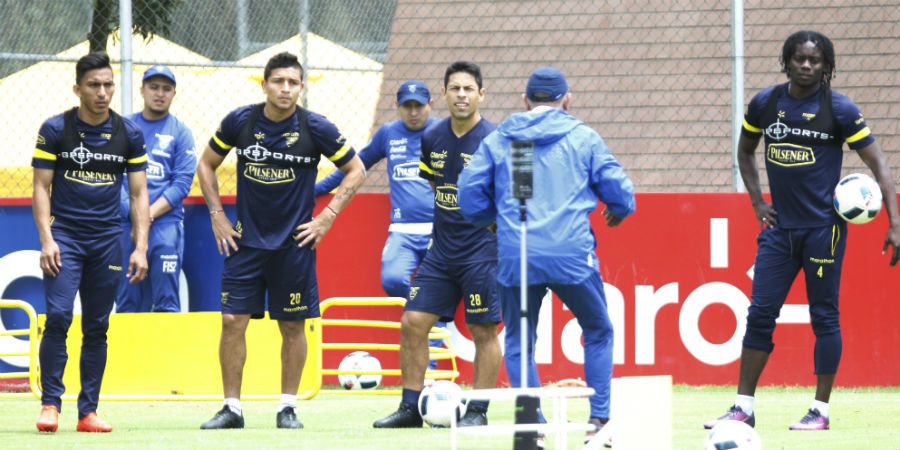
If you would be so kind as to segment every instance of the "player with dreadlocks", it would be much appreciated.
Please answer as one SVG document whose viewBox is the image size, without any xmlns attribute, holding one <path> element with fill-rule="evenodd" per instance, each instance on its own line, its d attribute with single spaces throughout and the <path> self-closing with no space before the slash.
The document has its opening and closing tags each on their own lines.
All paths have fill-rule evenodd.
<svg viewBox="0 0 900 450">
<path fill-rule="evenodd" d="M 804 272 L 811 323 L 815 335 L 814 364 L 817 378 L 815 398 L 805 416 L 790 426 L 790 430 L 827 430 L 829 426 L 829 400 L 842 351 L 838 298 L 841 269 L 847 238 L 847 225 L 836 213 L 832 205 L 832 194 L 841 174 L 843 142 L 856 152 L 874 174 L 882 192 L 890 223 L 883 249 L 893 248 L 889 264 L 894 267 L 900 258 L 900 224 L 895 186 L 886 159 L 857 106 L 846 96 L 830 88 L 835 70 L 834 48 L 830 40 L 819 32 L 799 31 L 787 38 L 782 51 L 781 64 L 789 82 L 761 90 L 749 103 L 739 142 L 739 167 L 760 227 L 752 288 L 752 294 L 743 341 L 737 397 L 729 412 L 703 426 L 710 429 L 720 420 L 737 420 L 755 425 L 754 396 L 759 378 L 774 347 L 772 338 L 776 319 L 791 287 L 800 270 Z M 771 205 L 763 199 L 755 154 L 756 145 L 764 134 L 765 161 L 772 199 Z"/>
</svg>

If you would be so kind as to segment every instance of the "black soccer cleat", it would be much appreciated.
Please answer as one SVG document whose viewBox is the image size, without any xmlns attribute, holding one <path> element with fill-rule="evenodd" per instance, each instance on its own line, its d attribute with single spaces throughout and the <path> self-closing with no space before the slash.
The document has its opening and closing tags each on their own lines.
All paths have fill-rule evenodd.
<svg viewBox="0 0 900 450">
<path fill-rule="evenodd" d="M 486 426 L 488 423 L 486 412 L 480 411 L 474 411 L 470 410 L 459 420 L 458 425 L 459 427 L 482 426 Z"/>
<path fill-rule="evenodd" d="M 422 418 L 416 409 L 412 406 L 401 403 L 397 411 L 384 418 L 378 420 L 373 423 L 373 428 L 419 428 L 423 426 L 423 422 Z"/>
<path fill-rule="evenodd" d="M 201 425 L 201 429 L 239 429 L 244 428 L 244 420 L 242 416 L 232 411 L 228 406 L 224 406 L 223 409 L 216 413 L 214 417 Z"/>
<path fill-rule="evenodd" d="M 277 413 L 276 420 L 277 428 L 286 429 L 302 429 L 303 425 L 297 418 L 295 411 L 293 407 L 286 407 Z"/>
</svg>

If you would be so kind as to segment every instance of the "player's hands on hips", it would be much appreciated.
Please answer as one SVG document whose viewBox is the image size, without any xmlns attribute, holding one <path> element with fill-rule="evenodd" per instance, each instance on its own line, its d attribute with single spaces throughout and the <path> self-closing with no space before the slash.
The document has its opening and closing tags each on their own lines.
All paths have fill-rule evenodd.
<svg viewBox="0 0 900 450">
<path fill-rule="evenodd" d="M 61 253 L 57 243 L 52 239 L 42 245 L 40 260 L 40 266 L 43 272 L 48 275 L 53 277 L 57 276 L 61 268 Z"/>
<path fill-rule="evenodd" d="M 603 216 L 608 227 L 615 227 L 622 223 L 623 219 L 615 215 L 607 209 L 604 209 L 601 213 Z"/>
<path fill-rule="evenodd" d="M 215 239 L 218 252 L 226 256 L 230 256 L 232 252 L 236 252 L 238 249 L 237 240 L 241 240 L 241 233 L 234 230 L 234 225 L 224 213 L 220 213 L 211 216 L 212 229 Z"/>
<path fill-rule="evenodd" d="M 889 263 L 891 267 L 895 266 L 900 260 L 900 224 L 889 227 L 885 240 L 885 242 L 881 253 L 884 254 L 889 250 L 892 245 L 893 248 Z"/>
<path fill-rule="evenodd" d="M 761 230 L 765 227 L 773 227 L 777 225 L 777 213 L 771 204 L 764 202 L 760 202 L 759 204 L 755 204 L 754 207 L 755 213 L 759 223 L 759 226 Z"/>
<path fill-rule="evenodd" d="M 330 208 L 326 208 L 317 216 L 311 221 L 300 225 L 295 228 L 295 232 L 293 236 L 294 240 L 298 242 L 298 247 L 303 247 L 311 243 L 311 249 L 315 250 L 334 222 L 336 215 Z"/>
<path fill-rule="evenodd" d="M 134 284 L 144 280 L 146 277 L 148 270 L 148 264 L 145 250 L 144 251 L 135 250 L 131 255 L 129 259 L 129 263 L 127 275 L 130 284 Z"/>
</svg>

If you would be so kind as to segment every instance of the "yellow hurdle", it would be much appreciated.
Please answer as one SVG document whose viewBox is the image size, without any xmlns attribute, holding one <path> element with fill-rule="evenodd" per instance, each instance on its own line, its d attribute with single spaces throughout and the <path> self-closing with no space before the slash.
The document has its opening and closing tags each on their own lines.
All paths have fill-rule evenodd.
<svg viewBox="0 0 900 450">
<path fill-rule="evenodd" d="M 351 319 L 326 319 L 326 313 L 329 308 L 336 306 L 360 306 L 364 307 L 383 306 L 405 306 L 406 300 L 399 297 L 332 297 L 320 303 L 321 325 L 324 332 L 325 327 L 354 327 L 392 329 L 400 329 L 400 321 L 392 321 Z M 430 359 L 451 361 L 452 369 L 448 370 L 440 370 L 426 369 L 425 379 L 446 379 L 455 380 L 459 375 L 455 354 L 452 348 L 451 337 L 450 333 L 447 329 L 435 327 L 429 332 L 429 340 L 442 338 L 447 348 L 437 347 L 429 347 L 429 355 Z M 323 342 L 321 346 L 321 352 L 328 350 L 364 350 L 399 351 L 399 344 L 374 343 L 369 342 L 351 343 L 333 343 Z M 363 371 L 355 370 L 349 371 L 337 369 L 320 369 L 321 375 L 363 375 L 376 374 L 384 376 L 401 376 L 400 369 L 383 369 L 376 371 Z M 401 393 L 400 389 L 382 389 L 352 391 L 329 390 L 328 393 L 344 394 L 393 395 Z M 324 359 L 320 354 L 318 361 L 323 363 Z"/>
<path fill-rule="evenodd" d="M 37 392 L 36 396 L 40 397 L 38 366 L 38 352 L 39 344 L 37 323 L 38 325 L 37 314 L 29 303 L 19 300 L 6 300 L 0 299 L 0 309 L 10 309 L 14 308 L 23 310 L 28 317 L 28 328 L 8 330 L 0 332 L 0 338 L 8 337 L 17 341 L 14 336 L 28 336 L 28 351 L 3 351 L 4 345 L 0 344 L 0 357 L 15 356 L 23 356 L 28 357 L 28 371 L 4 372 L 0 373 L 0 379 L 12 379 L 27 378 L 32 392 Z M 13 397 L 20 397 L 29 393 L 0 393 L 0 398 Z M 17 344 L 20 342 L 12 342 Z"/>
</svg>

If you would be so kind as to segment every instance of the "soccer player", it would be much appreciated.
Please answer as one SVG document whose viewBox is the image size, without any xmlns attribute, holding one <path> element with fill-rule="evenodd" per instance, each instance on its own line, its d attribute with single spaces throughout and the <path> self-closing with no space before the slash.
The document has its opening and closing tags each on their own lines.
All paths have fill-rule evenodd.
<svg viewBox="0 0 900 450">
<path fill-rule="evenodd" d="M 183 219 L 184 213 L 182 202 L 189 192 L 196 165 L 194 140 L 191 132 L 185 124 L 168 112 L 176 93 L 176 82 L 174 73 L 167 66 L 155 65 L 145 71 L 140 92 L 144 100 L 143 111 L 127 116 L 141 128 L 148 151 L 147 182 L 150 205 L 150 223 L 148 258 L 149 267 L 148 280 L 134 285 L 121 282 L 116 301 L 116 312 L 180 312 L 179 282 L 184 243 Z M 128 186 L 123 184 L 121 207 L 123 215 L 121 243 L 125 260 L 134 247 L 131 241 L 132 225 L 125 214 L 128 210 L 129 196 Z"/>
<path fill-rule="evenodd" d="M 40 266 L 43 272 L 47 314 L 39 354 L 41 369 L 42 409 L 36 425 L 40 432 L 55 432 L 58 428 L 58 416 L 61 409 L 61 396 L 65 390 L 62 379 L 67 362 L 66 339 L 72 320 L 76 292 L 80 292 L 82 308 L 81 387 L 77 405 L 79 421 L 76 430 L 83 432 L 110 432 L 113 428 L 96 414 L 107 355 L 107 331 L 111 312 L 123 269 L 119 239 L 120 228 L 119 197 L 124 175 L 128 180 L 135 247 L 128 261 L 126 276 L 131 284 L 143 280 L 147 271 L 148 200 L 145 171 L 147 162 L 141 130 L 131 121 L 120 116 L 108 107 L 116 87 L 108 54 L 97 51 L 80 58 L 76 65 L 76 80 L 73 90 L 80 101 L 79 106 L 49 119 L 41 125 L 33 158 L 33 213 L 41 244 Z"/>
<path fill-rule="evenodd" d="M 485 94 L 480 67 L 471 62 L 461 61 L 451 64 L 445 71 L 442 93 L 451 115 L 426 131 L 422 139 L 422 151 L 419 174 L 435 188 L 434 225 L 432 243 L 413 281 L 401 321 L 400 363 L 403 389 L 401 403 L 397 411 L 373 423 L 374 428 L 400 428 L 421 427 L 423 422 L 416 406 L 423 387 L 424 374 L 428 360 L 428 332 L 438 320 L 451 321 L 462 296 L 464 302 L 466 322 L 475 342 L 474 385 L 476 389 L 493 388 L 496 384 L 501 355 L 497 335 L 497 325 L 501 319 L 496 289 L 496 236 L 486 228 L 472 226 L 460 214 L 457 199 L 457 178 L 486 135 L 495 129 L 495 125 L 483 118 L 477 109 Z M 471 400 L 459 426 L 486 425 L 488 400 Z"/>
<path fill-rule="evenodd" d="M 832 207 L 832 194 L 841 174 L 842 146 L 845 141 L 872 171 L 881 188 L 890 223 L 883 251 L 894 246 L 889 265 L 894 266 L 900 258 L 900 227 L 895 188 L 886 159 L 857 106 L 848 97 L 830 88 L 835 69 L 835 55 L 832 43 L 826 36 L 814 31 L 799 31 L 789 36 L 784 43 L 781 58 L 782 71 L 787 75 L 788 83 L 769 87 L 756 94 L 749 104 L 739 142 L 739 167 L 760 227 L 752 288 L 752 295 L 743 342 L 737 394 L 734 404 L 724 416 L 703 425 L 711 429 L 719 420 L 737 420 L 755 425 L 754 396 L 759 378 L 774 347 L 772 339 L 776 319 L 799 270 L 804 272 L 812 327 L 815 334 L 814 368 L 817 379 L 815 397 L 807 413 L 789 428 L 793 430 L 827 430 L 829 426 L 829 401 L 842 350 L 838 300 L 840 276 L 847 236 L 847 227 Z M 766 203 L 762 196 L 754 152 L 763 135 L 765 143 L 765 160 L 773 204 Z"/>
<path fill-rule="evenodd" d="M 247 353 L 245 335 L 250 319 L 264 317 L 267 299 L 270 318 L 278 321 L 282 339 L 281 399 L 276 417 L 277 428 L 303 428 L 295 413 L 297 395 L 307 350 L 304 328 L 305 319 L 320 317 L 314 251 L 340 212 L 345 208 L 365 178 L 365 169 L 352 148 L 334 125 L 324 117 L 297 106 L 297 100 L 304 87 L 303 70 L 296 56 L 287 52 L 274 55 L 267 63 L 261 85 L 266 97 L 265 103 L 238 108 L 226 116 L 201 157 L 197 171 L 203 193 L 209 208 L 212 229 L 219 251 L 226 256 L 222 284 L 222 331 L 219 350 L 224 392 L 224 407 L 210 420 L 201 425 L 202 429 L 243 428 L 244 424 L 240 403 L 242 373 Z M 334 162 L 346 175 L 333 199 L 318 216 L 313 217 L 315 179 L 321 154 Z M 232 148 L 237 156 L 237 223 L 233 224 L 223 212 L 215 171 Z"/>
<path fill-rule="evenodd" d="M 611 376 L 613 367 L 613 334 L 595 250 L 596 242 L 588 217 L 597 206 L 598 198 L 606 204 L 603 214 L 609 226 L 617 226 L 636 209 L 633 185 L 598 133 L 567 112 L 572 98 L 565 75 L 556 69 L 546 66 L 534 71 L 529 78 L 523 98 L 527 112 L 512 115 L 485 139 L 460 177 L 460 205 L 463 215 L 478 227 L 496 222 L 499 252 L 498 279 L 505 330 L 506 366 L 511 385 L 518 388 L 521 383 L 520 317 L 520 204 L 513 196 L 510 149 L 513 140 L 533 144 L 533 198 L 527 200 L 527 273 L 527 339 L 528 387 L 540 387 L 534 355 L 539 308 L 547 289 L 554 291 L 573 313 L 584 333 L 584 371 L 587 384 L 597 392 L 590 399 L 590 423 L 600 429 L 609 421 Z"/>
<path fill-rule="evenodd" d="M 384 291 L 390 296 L 408 298 L 411 277 L 425 255 L 431 235 L 434 204 L 432 191 L 428 182 L 418 176 L 422 136 L 427 128 L 439 121 L 430 117 L 433 102 L 428 88 L 421 80 L 407 80 L 398 88 L 395 103 L 400 119 L 384 125 L 376 132 L 368 146 L 359 151 L 359 156 L 367 170 L 386 157 L 389 181 L 391 205 L 391 223 L 382 254 L 381 281 Z M 316 184 L 316 196 L 324 195 L 334 189 L 343 178 L 343 172 L 336 171 Z M 441 346 L 441 339 L 430 341 L 431 346 Z M 438 322 L 436 326 L 445 327 L 445 322 Z M 436 361 L 431 361 L 432 368 L 436 367 Z"/>
</svg>

